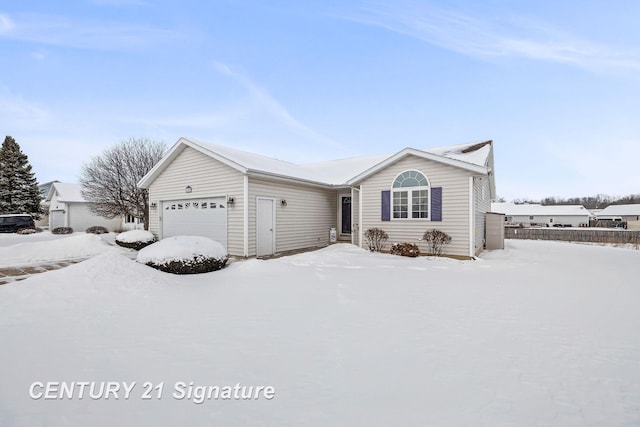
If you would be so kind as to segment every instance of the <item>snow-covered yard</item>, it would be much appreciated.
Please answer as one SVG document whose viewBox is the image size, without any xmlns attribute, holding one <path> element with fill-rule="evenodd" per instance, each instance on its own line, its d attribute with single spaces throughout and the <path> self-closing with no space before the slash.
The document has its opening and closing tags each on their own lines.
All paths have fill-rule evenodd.
<svg viewBox="0 0 640 427">
<path fill-rule="evenodd" d="M 121 248 L 111 245 L 116 236 L 112 233 L 100 235 L 84 233 L 75 233 L 71 235 L 56 235 L 47 231 L 28 235 L 6 234 L 0 235 L 0 268 L 24 266 L 65 260 L 88 258 L 108 252 L 124 252 Z"/>
<path fill-rule="evenodd" d="M 640 426 L 640 251 L 552 242 L 508 241 L 507 250 L 486 253 L 477 261 L 426 258 L 412 259 L 369 253 L 348 245 L 335 245 L 322 250 L 268 261 L 234 262 L 222 271 L 192 276 L 172 276 L 138 264 L 121 253 L 111 251 L 64 269 L 41 274 L 17 283 L 0 286 L 0 426 L 132 426 L 145 425 L 304 426 Z M 127 400 L 122 390 L 108 399 L 77 398 L 44 399 L 44 386 L 49 382 L 85 382 L 136 382 Z M 179 398 L 192 381 L 194 386 L 271 386 L 276 390 L 274 399 L 217 399 Z M 145 390 L 151 391 L 149 400 L 142 399 Z"/>
</svg>

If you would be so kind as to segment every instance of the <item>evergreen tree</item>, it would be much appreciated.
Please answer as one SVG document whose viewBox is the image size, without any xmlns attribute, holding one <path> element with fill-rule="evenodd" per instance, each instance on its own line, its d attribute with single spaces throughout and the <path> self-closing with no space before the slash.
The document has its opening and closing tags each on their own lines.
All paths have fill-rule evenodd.
<svg viewBox="0 0 640 427">
<path fill-rule="evenodd" d="M 38 219 L 41 212 L 40 201 L 41 203 L 41 196 L 37 185 L 37 181 L 34 173 L 26 155 L 21 151 L 20 147 L 13 137 L 7 135 L 0 149 L 0 214 L 26 213 L 31 214 Z"/>
</svg>

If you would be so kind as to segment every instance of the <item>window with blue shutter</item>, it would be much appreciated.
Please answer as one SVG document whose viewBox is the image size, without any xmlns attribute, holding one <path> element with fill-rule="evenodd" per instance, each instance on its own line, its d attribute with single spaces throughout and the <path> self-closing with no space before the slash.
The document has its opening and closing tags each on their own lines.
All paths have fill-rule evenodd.
<svg viewBox="0 0 640 427">
<path fill-rule="evenodd" d="M 431 187 L 431 221 L 442 221 L 442 187 Z"/>
<path fill-rule="evenodd" d="M 390 221 L 390 210 L 391 212 L 390 205 L 391 205 L 390 200 L 390 193 L 392 193 L 388 190 L 386 191 L 382 191 L 381 196 L 381 204 L 382 208 L 381 213 L 381 220 L 384 221 Z"/>
</svg>

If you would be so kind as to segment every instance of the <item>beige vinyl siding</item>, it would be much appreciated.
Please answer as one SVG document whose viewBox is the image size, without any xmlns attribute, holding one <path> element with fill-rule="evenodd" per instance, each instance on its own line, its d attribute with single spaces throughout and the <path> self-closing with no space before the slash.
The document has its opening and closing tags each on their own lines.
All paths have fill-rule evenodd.
<svg viewBox="0 0 640 427">
<path fill-rule="evenodd" d="M 384 249 L 389 250 L 391 244 L 405 242 L 418 243 L 421 251 L 426 252 L 426 247 L 423 243 L 418 241 L 426 230 L 436 228 L 449 234 L 452 238 L 452 242 L 446 246 L 444 252 L 449 255 L 468 257 L 470 253 L 469 246 L 469 198 L 469 178 L 472 173 L 456 167 L 414 156 L 407 156 L 378 172 L 362 182 L 363 201 L 362 205 L 363 213 L 363 231 L 375 227 L 381 228 L 389 234 L 389 241 Z M 442 221 L 437 221 L 410 219 L 385 221 L 381 221 L 381 191 L 390 190 L 397 175 L 408 170 L 417 170 L 424 174 L 430 182 L 431 187 L 442 187 Z"/>
<path fill-rule="evenodd" d="M 476 256 L 484 249 L 485 229 L 485 217 L 486 212 L 490 211 L 491 205 L 490 196 L 489 179 L 486 177 L 477 176 L 473 178 L 474 186 L 474 209 L 475 213 L 474 224 L 474 239 L 475 243 L 474 252 Z"/>
<path fill-rule="evenodd" d="M 185 147 L 180 153 L 153 182 L 149 188 L 149 197 L 150 203 L 157 203 L 158 208 L 150 210 L 150 231 L 160 238 L 162 207 L 160 201 L 165 200 L 170 200 L 213 197 L 220 196 L 234 197 L 235 202 L 233 206 L 228 206 L 227 215 L 227 249 L 230 255 L 237 256 L 244 256 L 243 223 L 244 190 L 242 173 L 224 164 L 189 147 Z M 192 193 L 185 193 L 185 186 L 192 186 Z"/>
<path fill-rule="evenodd" d="M 330 228 L 336 227 L 337 217 L 337 202 L 336 191 L 315 187 L 282 182 L 270 181 L 249 177 L 249 256 L 256 256 L 256 203 L 257 197 L 274 198 L 276 211 L 276 253 L 294 250 L 328 245 Z M 281 199 L 287 200 L 287 206 L 281 206 Z"/>
</svg>

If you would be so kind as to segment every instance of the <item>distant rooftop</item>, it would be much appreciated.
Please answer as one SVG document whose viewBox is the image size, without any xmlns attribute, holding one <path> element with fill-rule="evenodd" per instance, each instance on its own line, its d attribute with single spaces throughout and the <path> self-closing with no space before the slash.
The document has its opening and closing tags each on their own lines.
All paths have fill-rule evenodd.
<svg viewBox="0 0 640 427">
<path fill-rule="evenodd" d="M 558 216 L 570 216 L 591 215 L 590 211 L 581 205 L 552 205 L 530 204 L 498 203 L 492 203 L 491 208 L 492 212 L 500 213 L 504 213 L 505 215 L 516 216 L 522 215 L 527 216 L 543 215 Z"/>
<path fill-rule="evenodd" d="M 635 215 L 640 217 L 640 204 L 623 204 L 619 205 L 611 205 L 599 212 L 597 216 L 625 216 L 623 215 L 631 216 Z"/>
<path fill-rule="evenodd" d="M 54 182 L 51 187 L 49 192 L 47 196 L 47 201 L 51 200 L 54 194 L 54 190 L 58 195 L 58 201 L 63 202 L 87 202 L 84 198 L 81 193 L 81 184 L 76 184 L 68 183 Z"/>
</svg>

